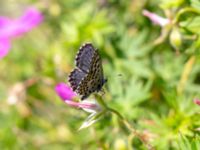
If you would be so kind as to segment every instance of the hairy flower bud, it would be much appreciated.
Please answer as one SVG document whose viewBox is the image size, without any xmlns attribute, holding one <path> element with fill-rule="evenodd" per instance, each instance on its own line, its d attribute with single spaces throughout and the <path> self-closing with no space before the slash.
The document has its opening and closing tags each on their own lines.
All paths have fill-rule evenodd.
<svg viewBox="0 0 200 150">
<path fill-rule="evenodd" d="M 174 27 L 171 32 L 170 35 L 169 39 L 170 37 L 170 42 L 174 49 L 175 48 L 177 50 L 181 47 L 182 43 L 182 37 L 180 32 L 178 28 L 176 27 Z"/>
</svg>

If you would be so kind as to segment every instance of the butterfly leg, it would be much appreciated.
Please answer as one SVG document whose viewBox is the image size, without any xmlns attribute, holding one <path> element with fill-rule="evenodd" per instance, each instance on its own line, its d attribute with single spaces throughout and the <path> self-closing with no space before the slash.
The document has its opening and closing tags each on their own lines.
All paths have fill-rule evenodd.
<svg viewBox="0 0 200 150">
<path fill-rule="evenodd" d="M 84 95 L 81 97 L 81 101 L 82 100 L 86 99 L 89 95 Z"/>
</svg>

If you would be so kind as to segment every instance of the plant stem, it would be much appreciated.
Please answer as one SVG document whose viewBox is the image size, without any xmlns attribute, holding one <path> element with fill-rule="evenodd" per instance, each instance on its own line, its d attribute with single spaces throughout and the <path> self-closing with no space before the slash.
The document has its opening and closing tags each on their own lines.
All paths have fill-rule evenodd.
<svg viewBox="0 0 200 150">
<path fill-rule="evenodd" d="M 153 150 L 154 148 L 148 143 L 147 142 L 143 137 L 136 129 L 131 126 L 131 125 L 119 112 L 112 108 L 108 107 L 107 108 L 108 110 L 118 116 L 119 118 L 126 127 L 127 129 L 131 131 L 132 134 L 138 137 L 149 150 Z"/>
<path fill-rule="evenodd" d="M 117 116 L 122 122 L 129 131 L 131 131 L 131 133 L 139 138 L 149 150 L 153 150 L 153 147 L 148 143 L 147 142 L 139 132 L 134 128 L 133 128 L 129 122 L 116 110 L 112 108 L 111 108 L 108 106 L 106 104 L 100 96 L 96 94 L 96 96 L 95 96 L 98 102 L 105 110 L 109 111 Z"/>
<path fill-rule="evenodd" d="M 195 8 L 191 7 L 187 7 L 185 8 L 180 10 L 177 14 L 174 20 L 174 24 L 177 23 L 181 15 L 185 13 L 191 12 L 195 13 L 200 14 L 200 11 Z"/>
</svg>

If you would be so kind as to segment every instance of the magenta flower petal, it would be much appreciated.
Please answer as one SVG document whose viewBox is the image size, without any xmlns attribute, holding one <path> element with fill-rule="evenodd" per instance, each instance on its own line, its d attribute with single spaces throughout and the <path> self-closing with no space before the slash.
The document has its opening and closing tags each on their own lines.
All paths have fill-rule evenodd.
<svg viewBox="0 0 200 150">
<path fill-rule="evenodd" d="M 18 18 L 20 19 L 12 20 L 4 17 L 0 17 L 0 38 L 11 38 L 16 36 L 21 35 L 26 32 L 30 31 L 30 30 L 41 22 L 43 18 L 42 14 L 37 10 L 33 8 L 29 8 L 22 17 Z"/>
<path fill-rule="evenodd" d="M 19 35 L 29 31 L 34 27 L 36 26 L 43 20 L 43 16 L 42 15 L 39 11 L 34 8 L 29 8 L 22 17 L 17 20 L 16 20 L 15 24 L 16 22 L 17 31 L 16 29 L 15 35 Z"/>
<path fill-rule="evenodd" d="M 8 52 L 11 46 L 10 45 L 10 41 L 17 36 L 23 35 L 25 33 L 29 31 L 34 27 L 36 26 L 42 21 L 43 17 L 42 15 L 37 9 L 33 8 L 29 8 L 24 14 L 23 16 L 18 19 L 12 19 L 2 16 L 0 16 L 0 58 L 5 57 Z"/>
<path fill-rule="evenodd" d="M 77 108 L 81 108 L 88 112 L 97 112 L 101 110 L 101 107 L 94 101 L 89 101 L 85 100 L 80 102 L 74 101 L 73 102 L 73 98 L 77 96 L 76 93 L 73 92 L 71 88 L 64 83 L 60 83 L 56 85 L 55 90 L 56 92 L 62 100 L 70 106 L 73 107 Z"/>
<path fill-rule="evenodd" d="M 64 83 L 60 83 L 56 85 L 55 90 L 61 99 L 65 101 L 69 101 L 73 99 L 76 95 L 77 94 L 73 92 L 71 88 Z"/>
<path fill-rule="evenodd" d="M 0 17 L 0 39 L 1 39 L 9 38 L 8 34 L 9 36 L 8 31 L 10 32 L 10 26 L 12 23 L 11 22 L 13 21 L 5 17 Z"/>
<path fill-rule="evenodd" d="M 11 21 L 11 20 L 5 17 L 0 17 L 0 28 L 2 28 L 8 25 Z"/>
<path fill-rule="evenodd" d="M 10 42 L 8 39 L 0 39 L 0 58 L 4 57 L 5 56 L 6 56 L 9 51 L 10 47 L 11 47 Z"/>
<path fill-rule="evenodd" d="M 143 10 L 143 15 L 149 18 L 152 22 L 161 26 L 165 26 L 166 25 L 170 22 L 169 19 L 165 18 L 162 17 L 154 13 L 150 12 L 147 10 Z"/>
<path fill-rule="evenodd" d="M 200 106 L 200 99 L 194 99 L 194 103 Z"/>
</svg>

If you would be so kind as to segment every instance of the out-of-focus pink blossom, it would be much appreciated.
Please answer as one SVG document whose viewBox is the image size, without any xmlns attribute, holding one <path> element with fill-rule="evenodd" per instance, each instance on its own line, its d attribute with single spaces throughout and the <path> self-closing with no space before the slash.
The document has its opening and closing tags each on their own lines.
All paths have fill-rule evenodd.
<svg viewBox="0 0 200 150">
<path fill-rule="evenodd" d="M 10 44 L 10 40 L 6 38 L 5 39 L 1 38 L 3 39 L 0 39 L 0 58 L 4 57 L 5 56 L 6 56 L 9 51 L 11 45 Z"/>
<path fill-rule="evenodd" d="M 55 90 L 56 92 L 62 100 L 70 106 L 73 107 L 77 108 L 81 108 L 89 112 L 95 112 L 100 110 L 99 105 L 98 105 L 95 103 L 91 101 L 86 101 L 86 100 L 79 102 L 73 100 L 77 95 L 72 90 L 69 86 L 64 83 L 60 83 L 56 85 Z"/>
<path fill-rule="evenodd" d="M 200 99 L 194 99 L 194 103 L 200 106 Z"/>
<path fill-rule="evenodd" d="M 169 24 L 170 21 L 168 20 L 170 19 L 164 18 L 154 13 L 150 12 L 147 10 L 143 10 L 143 15 L 149 18 L 152 22 L 161 26 L 165 26 L 165 25 Z"/>
<path fill-rule="evenodd" d="M 11 46 L 11 39 L 12 39 L 18 36 L 22 35 L 27 32 L 31 30 L 32 28 L 36 26 L 42 21 L 43 17 L 42 15 L 37 9 L 33 8 L 30 8 L 25 11 L 25 13 L 20 18 L 16 19 L 12 19 L 2 16 L 0 16 L 0 58 L 1 58 L 7 55 Z"/>
</svg>

